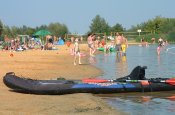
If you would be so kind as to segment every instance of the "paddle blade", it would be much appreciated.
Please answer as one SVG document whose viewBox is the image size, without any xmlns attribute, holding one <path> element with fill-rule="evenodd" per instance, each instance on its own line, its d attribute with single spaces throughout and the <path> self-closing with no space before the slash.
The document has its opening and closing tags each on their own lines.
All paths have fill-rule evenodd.
<svg viewBox="0 0 175 115">
<path fill-rule="evenodd" d="M 149 85 L 149 84 L 148 80 L 142 80 L 144 81 L 140 81 L 143 86 L 145 86 Z"/>
<path fill-rule="evenodd" d="M 175 85 L 175 78 L 170 78 L 172 79 L 168 79 L 167 78 L 166 83 L 173 85 Z"/>
<path fill-rule="evenodd" d="M 85 83 L 101 83 L 108 82 L 110 80 L 102 79 L 83 79 L 82 82 Z"/>
</svg>

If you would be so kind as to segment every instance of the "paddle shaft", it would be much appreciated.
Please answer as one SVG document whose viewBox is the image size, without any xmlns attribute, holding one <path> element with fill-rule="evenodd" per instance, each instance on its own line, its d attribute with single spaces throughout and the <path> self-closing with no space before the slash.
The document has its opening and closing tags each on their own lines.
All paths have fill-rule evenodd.
<svg viewBox="0 0 175 115">
<path fill-rule="evenodd" d="M 94 83 L 98 83 L 113 82 L 129 82 L 133 83 L 142 82 L 146 81 L 145 82 L 160 83 L 168 83 L 174 85 L 175 85 L 175 79 L 171 78 L 173 79 L 160 80 L 156 79 L 142 80 L 126 80 L 120 81 L 116 79 L 114 80 L 110 79 L 112 80 L 102 79 L 86 79 L 81 81 L 85 83 L 91 83 L 89 82 Z"/>
</svg>

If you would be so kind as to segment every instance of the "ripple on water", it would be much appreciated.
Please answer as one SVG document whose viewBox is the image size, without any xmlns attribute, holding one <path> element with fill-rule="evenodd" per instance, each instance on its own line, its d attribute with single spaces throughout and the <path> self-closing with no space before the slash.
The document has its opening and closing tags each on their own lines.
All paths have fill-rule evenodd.
<svg viewBox="0 0 175 115">
<path fill-rule="evenodd" d="M 156 50 L 157 46 L 155 45 L 151 45 L 148 47 L 140 47 L 136 45 L 134 46 L 130 46 L 127 50 L 127 56 L 122 58 L 116 58 L 116 54 L 115 53 L 107 54 L 100 54 L 95 57 L 96 61 L 95 66 L 99 67 L 100 68 L 104 71 L 104 74 L 100 78 L 113 79 L 125 76 L 129 74 L 135 66 L 139 65 L 144 66 L 144 65 L 148 67 L 146 71 L 146 77 L 148 78 L 165 77 L 175 77 L 175 45 L 169 45 L 167 48 L 173 48 L 167 52 L 165 47 L 165 49 L 161 52 L 160 56 L 157 56 Z M 173 92 L 163 92 L 141 93 L 135 93 L 115 94 L 103 96 L 102 96 L 108 103 L 117 109 L 128 113 L 131 115 L 166 115 L 164 114 L 174 115 L 175 111 L 175 91 L 171 91 Z"/>
</svg>

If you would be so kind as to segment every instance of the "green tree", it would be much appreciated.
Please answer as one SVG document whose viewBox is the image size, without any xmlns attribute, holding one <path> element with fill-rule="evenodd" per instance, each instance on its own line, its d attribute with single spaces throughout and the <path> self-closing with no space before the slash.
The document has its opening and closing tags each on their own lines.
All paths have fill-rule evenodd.
<svg viewBox="0 0 175 115">
<path fill-rule="evenodd" d="M 68 34 L 68 29 L 66 25 L 65 24 L 55 23 L 50 23 L 48 27 L 48 30 L 54 35 L 58 36 L 62 36 L 66 34 L 67 32 Z"/>
<path fill-rule="evenodd" d="M 32 36 L 32 35 L 35 31 L 35 29 L 30 27 L 28 27 L 24 25 L 22 26 L 24 27 L 19 27 L 13 26 L 10 28 L 11 30 L 12 37 L 14 37 L 20 34 L 26 35 L 24 34 L 28 35 Z"/>
<path fill-rule="evenodd" d="M 160 34 L 165 33 L 169 33 L 167 32 L 172 31 L 175 26 L 175 19 L 165 18 L 158 16 L 153 19 L 151 20 L 146 21 L 148 22 L 144 22 L 140 24 L 139 24 L 136 26 L 131 27 L 130 31 L 131 29 L 131 31 L 133 30 L 142 29 L 142 31 L 149 31 L 155 34 L 156 33 Z"/>
<path fill-rule="evenodd" d="M 4 25 L 3 28 L 2 36 L 3 34 L 3 36 L 8 35 L 6 36 L 12 37 L 12 34 L 11 30 L 9 26 Z"/>
<path fill-rule="evenodd" d="M 11 30 L 13 36 L 18 36 L 16 35 L 21 34 L 21 31 L 19 27 L 13 26 L 12 25 Z"/>
<path fill-rule="evenodd" d="M 137 25 L 138 26 L 132 26 L 130 30 L 128 31 L 136 31 L 137 29 L 141 29 L 143 31 L 148 31 L 153 33 L 151 34 L 142 36 L 143 37 L 147 38 L 147 41 L 150 41 L 151 37 L 152 36 L 154 37 L 154 35 L 157 40 L 158 37 L 162 37 L 163 39 L 167 39 L 169 41 L 174 42 L 175 40 L 174 35 L 175 37 L 174 31 L 175 33 L 175 18 L 165 18 L 160 16 L 156 16 L 155 18 L 142 23 Z"/>
<path fill-rule="evenodd" d="M 116 24 L 112 27 L 111 27 L 110 31 L 113 32 L 120 32 L 125 31 L 125 30 L 121 24 L 118 23 Z"/>
<path fill-rule="evenodd" d="M 110 28 L 108 24 L 105 20 L 104 18 L 100 17 L 100 15 L 96 15 L 94 19 L 93 19 L 91 24 L 90 27 L 90 32 L 99 33 L 105 33 L 103 32 L 108 33 Z"/>
<path fill-rule="evenodd" d="M 1 36 L 3 29 L 3 24 L 0 19 L 0 36 Z"/>
<path fill-rule="evenodd" d="M 29 26 L 25 32 L 26 35 L 30 35 L 31 36 L 35 33 L 35 29 L 30 27 Z"/>
<path fill-rule="evenodd" d="M 44 29 L 42 30 L 47 30 L 48 28 L 48 26 L 46 25 L 41 25 L 40 27 L 36 27 L 36 31 L 40 30 Z"/>
</svg>

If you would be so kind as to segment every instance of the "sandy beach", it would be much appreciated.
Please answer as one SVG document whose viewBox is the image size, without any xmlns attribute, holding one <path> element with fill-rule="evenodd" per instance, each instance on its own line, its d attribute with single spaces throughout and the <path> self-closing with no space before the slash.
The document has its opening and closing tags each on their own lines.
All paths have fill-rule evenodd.
<svg viewBox="0 0 175 115">
<path fill-rule="evenodd" d="M 100 114 L 119 115 L 124 113 L 119 112 L 113 108 L 107 105 L 104 100 L 99 97 L 93 96 L 92 94 L 80 93 L 76 94 L 58 95 L 43 95 L 23 94 L 10 91 L 8 87 L 5 86 L 2 80 L 4 75 L 8 72 L 15 72 L 16 75 L 30 78 L 35 79 L 54 79 L 59 77 L 63 77 L 67 79 L 75 79 L 92 78 L 101 75 L 102 71 L 90 65 L 88 59 L 88 53 L 88 49 L 86 44 L 81 44 L 80 46 L 81 52 L 84 52 L 87 56 L 82 58 L 83 65 L 79 65 L 73 66 L 73 58 L 70 54 L 69 48 L 66 46 L 57 46 L 58 50 L 47 51 L 35 50 L 29 50 L 20 52 L 0 51 L 0 74 L 1 78 L 0 89 L 0 114 L 3 115 L 45 115 L 76 114 L 80 114 L 87 115 L 85 114 L 98 115 Z M 11 53 L 14 56 L 10 56 Z"/>
</svg>

